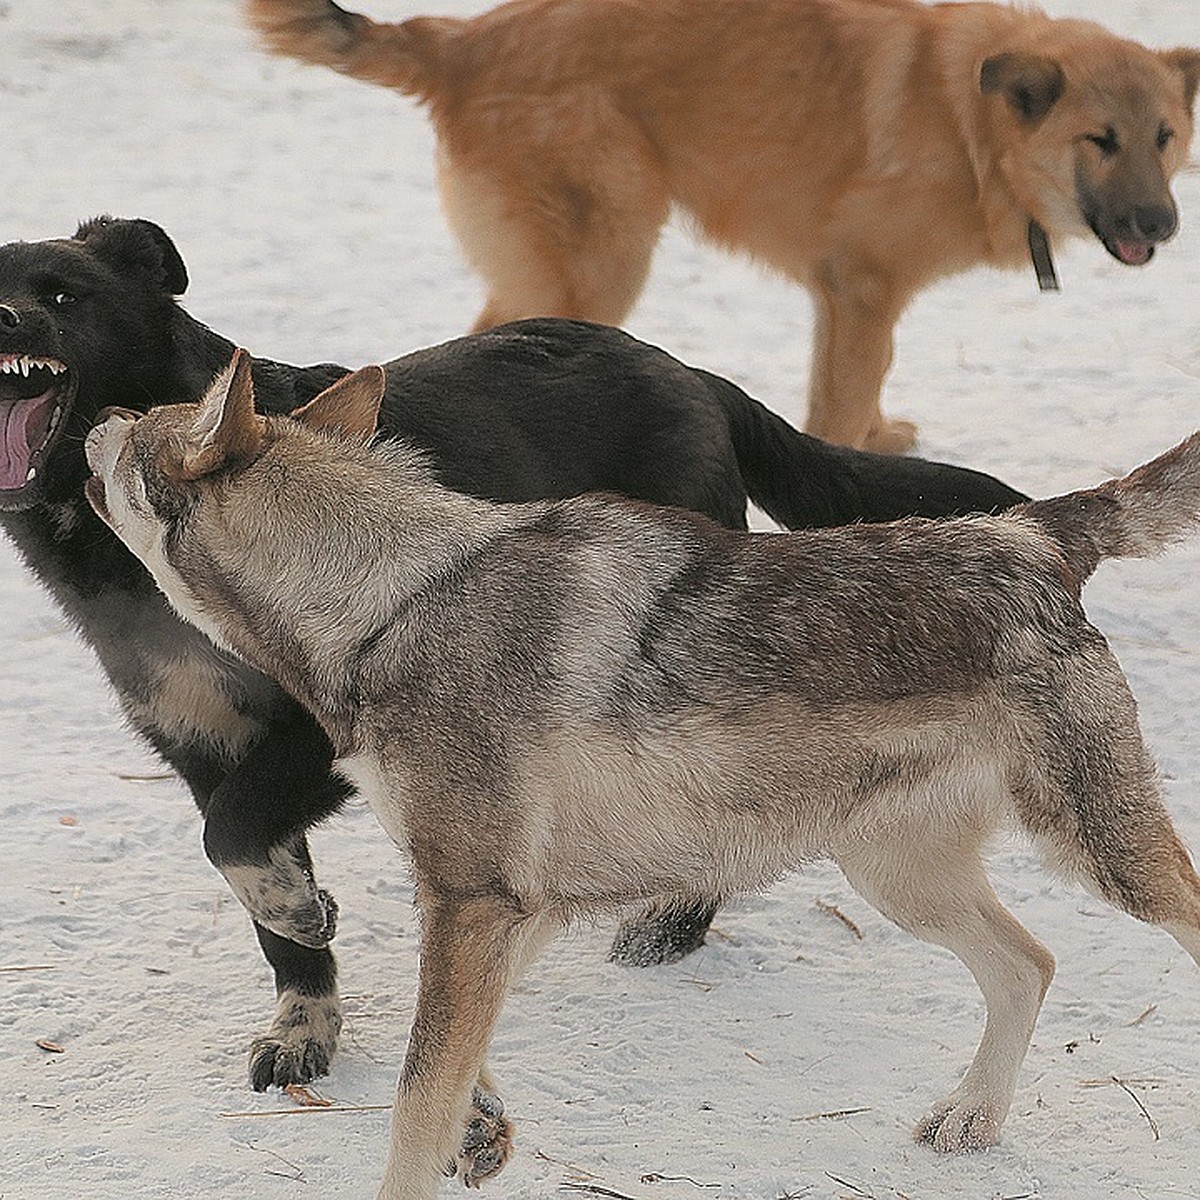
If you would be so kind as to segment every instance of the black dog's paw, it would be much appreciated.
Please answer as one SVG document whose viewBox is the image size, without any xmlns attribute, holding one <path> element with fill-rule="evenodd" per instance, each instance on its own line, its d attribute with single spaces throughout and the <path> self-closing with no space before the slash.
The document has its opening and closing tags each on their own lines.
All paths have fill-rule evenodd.
<svg viewBox="0 0 1200 1200">
<path fill-rule="evenodd" d="M 310 867 L 288 847 L 272 849 L 267 861 L 260 863 L 218 864 L 228 883 L 243 906 L 255 921 L 280 937 L 310 949 L 321 950 L 327 947 L 336 930 L 338 907 L 332 894 L 316 886 Z"/>
<path fill-rule="evenodd" d="M 476 1187 L 499 1172 L 511 1156 L 514 1128 L 504 1114 L 504 1106 L 499 1097 L 477 1085 L 473 1091 L 471 1109 L 468 1116 L 456 1161 L 447 1164 L 446 1175 L 458 1177 L 467 1188 Z"/>
<path fill-rule="evenodd" d="M 312 942 L 306 942 L 297 937 L 292 939 L 316 949 L 324 948 L 335 936 L 339 911 L 338 905 L 332 894 L 326 890 L 319 888 L 316 893 L 315 901 L 311 907 L 312 922 L 306 931 L 311 932 Z"/>
<path fill-rule="evenodd" d="M 286 910 L 273 912 L 269 922 L 262 919 L 262 915 L 254 914 L 256 918 L 280 936 L 309 949 L 320 950 L 327 947 L 335 935 L 339 910 L 337 903 L 332 894 L 324 889 L 313 889 L 303 906 L 293 906 Z M 293 893 L 290 898 L 294 900 L 297 894 Z"/>
<path fill-rule="evenodd" d="M 281 1089 L 290 1084 L 306 1084 L 327 1073 L 335 1052 L 342 1021 L 338 996 L 307 997 L 293 991 L 285 991 L 279 999 L 276 1017 L 268 1033 L 251 1044 L 249 1069 L 251 1086 L 256 1091 L 264 1091 L 273 1086 Z"/>
<path fill-rule="evenodd" d="M 609 955 L 611 961 L 627 966 L 641 967 L 667 964 L 678 961 L 702 946 L 718 906 L 715 902 L 698 901 L 691 903 L 675 902 L 654 906 L 623 923 L 616 934 Z"/>
</svg>

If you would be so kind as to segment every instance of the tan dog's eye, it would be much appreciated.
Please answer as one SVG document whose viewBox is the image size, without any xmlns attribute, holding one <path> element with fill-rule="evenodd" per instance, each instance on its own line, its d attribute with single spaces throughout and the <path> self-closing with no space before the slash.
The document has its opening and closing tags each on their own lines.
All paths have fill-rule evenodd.
<svg viewBox="0 0 1200 1200">
<path fill-rule="evenodd" d="M 1164 151 L 1169 143 L 1175 136 L 1174 130 L 1163 124 L 1159 129 L 1156 139 L 1156 146 L 1159 151 Z"/>
<path fill-rule="evenodd" d="M 1087 140 L 1097 146 L 1104 157 L 1111 157 L 1120 151 L 1120 144 L 1115 130 L 1109 125 L 1102 135 L 1088 135 Z"/>
</svg>

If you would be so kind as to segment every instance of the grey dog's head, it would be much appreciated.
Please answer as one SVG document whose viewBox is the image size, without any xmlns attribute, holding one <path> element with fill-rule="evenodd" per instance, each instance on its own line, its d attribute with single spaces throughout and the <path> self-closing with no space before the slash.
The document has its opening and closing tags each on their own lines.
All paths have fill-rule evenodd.
<svg viewBox="0 0 1200 1200">
<path fill-rule="evenodd" d="M 276 489 L 270 475 L 271 469 L 295 472 L 306 462 L 306 447 L 291 444 L 314 434 L 332 434 L 363 442 L 374 432 L 384 388 L 383 369 L 372 365 L 348 375 L 288 417 L 266 417 L 255 411 L 250 356 L 239 349 L 199 403 L 156 406 L 144 414 L 121 407 L 102 410 L 86 440 L 85 454 L 92 474 L 84 489 L 93 509 L 146 566 L 177 611 L 220 644 L 228 644 L 227 630 L 216 614 L 225 615 L 217 573 L 226 545 L 237 543 L 236 533 L 248 547 L 262 540 L 263 530 L 233 528 L 253 521 L 255 512 L 270 512 Z M 223 500 L 235 490 L 246 502 L 226 505 Z"/>
</svg>

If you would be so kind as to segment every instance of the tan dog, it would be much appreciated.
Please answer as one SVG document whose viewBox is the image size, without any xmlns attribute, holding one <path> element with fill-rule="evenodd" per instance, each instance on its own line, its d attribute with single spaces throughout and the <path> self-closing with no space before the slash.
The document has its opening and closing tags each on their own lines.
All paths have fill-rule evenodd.
<svg viewBox="0 0 1200 1200">
<path fill-rule="evenodd" d="M 445 1163 L 471 1185 L 502 1167 L 511 1133 L 483 1063 L 496 1017 L 521 968 L 572 918 L 635 902 L 684 900 L 760 888 L 811 858 L 833 858 L 863 897 L 904 928 L 957 954 L 986 996 L 987 1029 L 962 1083 L 917 1126 L 917 1137 L 944 1151 L 986 1146 L 998 1137 L 1051 973 L 1054 959 L 997 901 L 980 852 L 1003 825 L 1025 832 L 1054 866 L 1134 916 L 1163 927 L 1200 958 L 1200 883 L 1164 809 L 1127 685 L 1101 634 L 1084 619 L 1079 589 L 1101 558 L 1152 553 L 1200 522 L 1200 433 L 1121 481 L 988 517 L 765 535 L 729 532 L 699 516 L 601 497 L 501 506 L 444 489 L 420 454 L 396 441 L 367 449 L 384 386 L 379 367 L 350 375 L 289 419 L 255 415 L 248 359 L 242 356 L 199 404 L 111 414 L 88 435 L 89 499 L 184 616 L 278 681 L 313 712 L 387 831 L 412 857 L 423 933 L 415 1017 L 395 1105 L 383 1200 L 430 1200 Z"/>
<path fill-rule="evenodd" d="M 673 204 L 686 212 L 702 235 L 771 267 L 809 289 L 818 311 L 809 392 L 808 431 L 830 440 L 892 452 L 910 448 L 916 428 L 882 418 L 879 394 L 892 357 L 893 326 L 914 294 L 939 278 L 983 264 L 1014 268 L 1032 256 L 1048 287 L 1054 277 L 1048 243 L 1091 230 L 1120 262 L 1142 265 L 1177 226 L 1169 182 L 1188 156 L 1200 50 L 1155 52 L 1091 24 L 993 4 L 925 4 L 902 0 L 515 0 L 474 19 L 419 18 L 382 25 L 323 0 L 247 0 L 248 15 L 271 49 L 412 95 L 427 103 L 438 134 L 441 193 L 450 224 L 490 290 L 477 329 L 529 315 L 563 315 L 619 325 L 640 294 L 660 230 Z"/>
</svg>

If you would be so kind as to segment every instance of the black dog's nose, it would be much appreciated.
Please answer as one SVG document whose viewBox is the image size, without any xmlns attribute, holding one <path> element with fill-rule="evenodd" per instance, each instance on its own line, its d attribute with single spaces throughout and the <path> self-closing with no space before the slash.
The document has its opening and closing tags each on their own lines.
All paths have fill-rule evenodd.
<svg viewBox="0 0 1200 1200">
<path fill-rule="evenodd" d="M 1176 228 L 1176 216 L 1172 208 L 1162 205 L 1136 206 L 1133 215 L 1134 231 L 1148 242 L 1156 242 L 1164 240 L 1172 235 Z"/>
<path fill-rule="evenodd" d="M 7 305 L 0 305 L 0 325 L 11 328 L 17 327 L 21 322 L 21 315 L 17 310 Z"/>
</svg>

